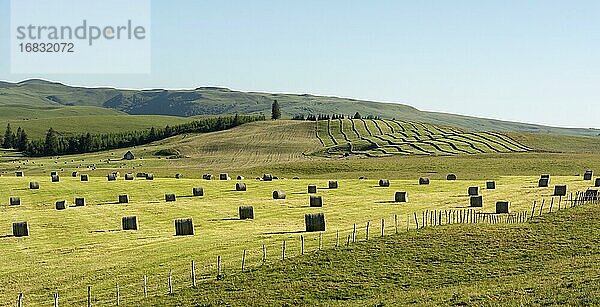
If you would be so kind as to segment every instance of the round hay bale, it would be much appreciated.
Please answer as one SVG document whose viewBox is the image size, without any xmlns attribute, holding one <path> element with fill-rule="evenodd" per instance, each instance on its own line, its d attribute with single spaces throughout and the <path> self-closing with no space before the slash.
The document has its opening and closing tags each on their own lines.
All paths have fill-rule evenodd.
<svg viewBox="0 0 600 307">
<path fill-rule="evenodd" d="M 116 171 L 111 173 L 117 178 L 120 177 L 120 172 Z"/>
<path fill-rule="evenodd" d="M 322 207 L 323 205 L 322 197 L 320 196 L 311 195 L 310 197 L 309 195 L 309 206 L 312 207 Z"/>
<path fill-rule="evenodd" d="M 21 201 L 20 197 L 10 197 L 9 204 L 10 202 L 10 206 L 19 206 L 21 205 Z"/>
<path fill-rule="evenodd" d="M 496 185 L 495 181 L 487 181 L 486 184 L 486 189 L 490 190 L 494 190 L 496 189 Z"/>
<path fill-rule="evenodd" d="M 388 179 L 380 179 L 379 182 L 379 186 L 382 187 L 389 187 L 390 185 L 390 183 Z"/>
<path fill-rule="evenodd" d="M 457 176 L 456 175 L 451 173 L 452 174 L 448 174 L 446 178 L 448 181 L 452 181 L 457 180 Z"/>
<path fill-rule="evenodd" d="M 595 181 L 595 183 L 594 187 L 600 187 L 600 178 L 596 178 Z"/>
<path fill-rule="evenodd" d="M 51 177 L 51 181 L 54 182 L 58 182 L 60 181 L 60 177 L 57 175 L 52 175 Z"/>
<path fill-rule="evenodd" d="M 219 174 L 219 180 L 229 180 L 231 179 L 227 173 L 223 173 Z"/>
<path fill-rule="evenodd" d="M 407 192 L 403 191 L 397 191 L 396 193 L 395 191 L 394 201 L 397 202 L 407 202 L 408 200 L 407 196 Z"/>
<path fill-rule="evenodd" d="M 126 174 L 125 175 L 125 180 L 129 181 L 134 180 L 134 175 L 132 173 L 128 173 Z"/>
<path fill-rule="evenodd" d="M 285 191 L 281 190 L 275 190 L 277 191 L 273 191 L 273 199 L 284 199 L 286 198 L 286 194 Z"/>
<path fill-rule="evenodd" d="M 203 177 L 204 180 L 211 180 L 213 179 L 213 175 L 211 174 L 204 174 Z"/>
<path fill-rule="evenodd" d="M 29 188 L 32 189 L 39 189 L 40 187 L 38 182 L 30 182 L 29 184 Z"/>
<path fill-rule="evenodd" d="M 111 173 L 112 174 L 108 174 L 107 177 L 108 181 L 116 181 L 116 175 Z"/>
<path fill-rule="evenodd" d="M 339 186 L 338 181 L 337 181 L 332 180 L 328 182 L 328 188 L 331 189 L 337 189 Z"/>
<path fill-rule="evenodd" d="M 146 180 L 154 180 L 154 175 L 152 173 L 148 173 L 147 175 L 146 173 Z"/>
<path fill-rule="evenodd" d="M 185 219 L 177 219 L 175 220 L 175 224 L 176 236 L 194 235 L 194 231 L 193 222 L 192 218 L 187 218 Z"/>
<path fill-rule="evenodd" d="M 263 174 L 262 180 L 265 181 L 272 181 L 273 179 L 273 178 L 272 174 Z"/>
<path fill-rule="evenodd" d="M 64 200 L 60 200 L 62 201 L 57 201 L 55 204 L 56 211 L 57 210 L 63 210 L 67 208 L 66 203 L 66 201 Z"/>
<path fill-rule="evenodd" d="M 496 202 L 496 214 L 508 214 L 509 212 L 509 204 L 511 204 L 507 201 L 500 201 Z"/>
<path fill-rule="evenodd" d="M 138 172 L 137 174 L 136 172 L 136 177 L 139 178 L 145 178 L 147 177 L 147 173 Z"/>
<path fill-rule="evenodd" d="M 249 219 L 254 219 L 254 214 L 253 207 L 251 206 L 240 206 L 239 209 L 239 216 L 240 220 Z"/>
<path fill-rule="evenodd" d="M 176 200 L 176 195 L 174 194 L 165 194 L 165 201 L 168 202 L 175 202 Z"/>
<path fill-rule="evenodd" d="M 475 196 L 479 195 L 479 187 L 473 186 L 468 188 L 468 195 L 471 196 Z"/>
<path fill-rule="evenodd" d="M 78 177 L 78 175 L 79 175 L 77 171 L 73 171 L 72 173 L 72 177 L 75 177 L 73 178 Z"/>
<path fill-rule="evenodd" d="M 583 180 L 587 181 L 591 181 L 593 176 L 593 172 L 592 170 L 589 170 L 585 171 Z"/>
<path fill-rule="evenodd" d="M 422 177 L 420 178 L 419 179 L 419 185 L 429 185 L 430 183 L 430 179 L 426 177 Z"/>
<path fill-rule="evenodd" d="M 129 201 L 129 199 L 127 194 L 123 194 L 118 196 L 118 202 L 121 204 L 130 202 Z"/>
<path fill-rule="evenodd" d="M 15 176 L 18 177 L 24 177 L 24 172 L 22 171 L 17 171 L 16 173 L 15 171 Z"/>
<path fill-rule="evenodd" d="M 182 179 L 183 177 L 183 175 L 179 173 L 178 172 L 175 176 L 176 179 Z"/>
<path fill-rule="evenodd" d="M 89 176 L 86 174 L 81 174 L 80 177 L 80 181 L 85 182 L 89 181 Z"/>
<path fill-rule="evenodd" d="M 194 187 L 193 190 L 193 196 L 197 197 L 200 196 L 204 196 L 204 194 L 203 187 Z"/>
<path fill-rule="evenodd" d="M 236 183 L 236 191 L 246 191 L 247 188 L 245 183 Z"/>
<path fill-rule="evenodd" d="M 75 206 L 85 206 L 85 198 L 81 197 L 76 197 L 75 200 Z"/>
<path fill-rule="evenodd" d="M 137 216 L 125 216 L 127 217 L 122 217 L 122 229 L 125 230 L 138 230 L 138 225 Z"/>
<path fill-rule="evenodd" d="M 51 171 L 50 175 L 52 176 L 50 177 L 54 176 L 58 176 L 58 172 L 56 171 Z"/>
<path fill-rule="evenodd" d="M 239 180 L 245 180 L 245 178 L 243 176 L 239 175 L 238 175 L 236 179 Z"/>
<path fill-rule="evenodd" d="M 311 194 L 316 194 L 317 192 L 317 186 L 315 185 L 308 185 L 308 193 Z"/>
<path fill-rule="evenodd" d="M 549 186 L 549 180 L 551 179 L 547 178 L 540 178 L 538 182 L 538 187 L 544 187 L 544 188 Z"/>
<path fill-rule="evenodd" d="M 565 185 L 556 185 L 554 191 L 554 196 L 566 196 L 567 192 L 567 186 Z"/>
<path fill-rule="evenodd" d="M 470 207 L 483 207 L 483 201 L 482 196 L 470 196 Z"/>
<path fill-rule="evenodd" d="M 16 222 L 12 224 L 13 232 L 13 236 L 16 237 L 22 237 L 29 236 L 28 222 Z"/>
<path fill-rule="evenodd" d="M 310 214 L 305 214 L 305 226 L 306 232 L 312 232 L 325 231 L 326 227 L 324 213 L 308 213 Z"/>
</svg>

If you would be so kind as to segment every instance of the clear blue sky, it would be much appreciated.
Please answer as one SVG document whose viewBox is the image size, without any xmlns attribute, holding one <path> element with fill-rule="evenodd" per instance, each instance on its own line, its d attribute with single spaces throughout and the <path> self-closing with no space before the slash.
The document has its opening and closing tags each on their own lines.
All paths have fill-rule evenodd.
<svg viewBox="0 0 600 307">
<path fill-rule="evenodd" d="M 12 81 L 38 77 L 76 85 L 96 86 L 103 85 L 128 88 L 192 88 L 200 86 L 223 86 L 238 90 L 322 94 L 410 104 L 421 109 L 563 126 L 600 127 L 600 1 L 459 1 L 356 1 L 348 0 L 308 1 L 246 1 L 158 0 L 152 1 L 152 73 L 145 75 L 11 75 L 8 56 L 9 0 L 0 0 L 0 79 Z"/>
</svg>

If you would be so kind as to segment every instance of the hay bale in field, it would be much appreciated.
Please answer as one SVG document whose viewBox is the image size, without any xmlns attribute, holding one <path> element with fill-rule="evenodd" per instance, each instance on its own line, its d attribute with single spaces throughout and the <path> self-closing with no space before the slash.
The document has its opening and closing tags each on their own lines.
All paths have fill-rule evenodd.
<svg viewBox="0 0 600 307">
<path fill-rule="evenodd" d="M 475 196 L 479 195 L 479 187 L 473 186 L 474 187 L 469 187 L 468 190 L 468 195 L 471 196 Z"/>
<path fill-rule="evenodd" d="M 509 212 L 509 204 L 511 204 L 507 201 L 500 201 L 496 202 L 496 214 L 508 214 Z"/>
<path fill-rule="evenodd" d="M 236 177 L 236 180 L 245 180 L 245 178 L 243 176 L 239 175 Z"/>
<path fill-rule="evenodd" d="M 85 198 L 81 197 L 76 197 L 75 200 L 75 206 L 85 206 Z"/>
<path fill-rule="evenodd" d="M 315 185 L 308 185 L 308 193 L 311 194 L 316 194 L 317 192 L 317 186 Z"/>
<path fill-rule="evenodd" d="M 108 181 L 116 181 L 116 175 L 111 173 L 112 174 L 108 174 L 107 177 Z"/>
<path fill-rule="evenodd" d="M 137 216 L 124 216 L 126 217 L 122 217 L 122 229 L 125 230 L 138 230 Z"/>
<path fill-rule="evenodd" d="M 194 230 L 192 218 L 188 218 L 184 219 L 176 219 L 174 223 L 175 223 L 176 236 L 194 235 Z"/>
<path fill-rule="evenodd" d="M 219 180 L 229 180 L 231 179 L 227 173 L 220 173 L 219 176 Z"/>
<path fill-rule="evenodd" d="M 236 183 L 236 191 L 246 191 L 247 188 L 245 183 Z"/>
<path fill-rule="evenodd" d="M 470 207 L 483 207 L 483 201 L 482 196 L 471 196 L 470 199 Z"/>
<path fill-rule="evenodd" d="M 273 191 L 273 199 L 284 199 L 286 198 L 286 194 L 285 191 L 281 190 L 275 190 L 277 191 Z"/>
<path fill-rule="evenodd" d="M 14 223 L 13 224 L 13 236 L 16 237 L 22 237 L 29 236 L 28 222 L 16 222 Z"/>
<path fill-rule="evenodd" d="M 204 194 L 203 187 L 194 187 L 193 190 L 193 196 L 204 196 Z"/>
<path fill-rule="evenodd" d="M 168 202 L 175 202 L 176 200 L 176 195 L 174 194 L 165 194 L 165 201 Z"/>
<path fill-rule="evenodd" d="M 54 182 L 58 182 L 60 181 L 60 177 L 58 175 L 55 175 L 51 176 L 51 181 Z"/>
<path fill-rule="evenodd" d="M 126 174 L 125 175 L 125 180 L 131 181 L 129 180 L 134 180 L 134 175 L 132 173 L 128 173 Z"/>
<path fill-rule="evenodd" d="M 329 189 L 337 189 L 339 187 L 338 182 L 339 181 L 336 181 L 332 180 L 328 182 L 328 185 Z"/>
<path fill-rule="evenodd" d="M 407 196 L 407 192 L 403 191 L 397 191 L 396 193 L 395 191 L 394 201 L 397 202 L 406 202 L 408 201 Z"/>
<path fill-rule="evenodd" d="M 63 210 L 67 208 L 66 203 L 66 201 L 64 200 L 60 200 L 62 201 L 57 201 L 55 204 L 56 211 L 57 210 Z"/>
<path fill-rule="evenodd" d="M 295 180 L 299 180 L 301 178 L 297 177 L 294 177 L 291 179 Z"/>
<path fill-rule="evenodd" d="M 549 178 L 540 178 L 538 182 L 538 187 L 548 187 L 549 185 Z"/>
<path fill-rule="evenodd" d="M 19 206 L 21 205 L 21 201 L 20 197 L 10 197 L 10 206 Z"/>
<path fill-rule="evenodd" d="M 311 213 L 309 214 L 305 214 L 305 226 L 306 232 L 310 232 L 325 231 L 326 228 L 325 221 L 324 213 Z"/>
<path fill-rule="evenodd" d="M 390 183 L 388 179 L 380 179 L 379 182 L 379 186 L 382 187 L 389 187 L 390 185 Z"/>
<path fill-rule="evenodd" d="M 496 189 L 496 185 L 495 181 L 487 181 L 486 184 L 486 189 L 491 190 L 492 190 Z"/>
<path fill-rule="evenodd" d="M 590 181 L 591 181 L 593 176 L 593 172 L 592 170 L 589 170 L 585 171 L 583 180 Z"/>
<path fill-rule="evenodd" d="M 450 181 L 457 180 L 457 176 L 454 174 L 448 174 L 446 178 L 446 179 Z"/>
<path fill-rule="evenodd" d="M 320 196 L 311 195 L 310 197 L 309 195 L 309 206 L 312 207 L 322 207 L 323 205 L 322 197 Z"/>
<path fill-rule="evenodd" d="M 29 184 L 29 188 L 32 189 L 39 189 L 40 187 L 38 182 L 30 182 Z"/>
<path fill-rule="evenodd" d="M 73 171 L 72 173 L 72 177 L 75 177 L 73 178 L 78 177 L 79 173 L 77 171 Z"/>
<path fill-rule="evenodd" d="M 566 196 L 567 192 L 567 186 L 565 185 L 556 185 L 554 191 L 554 196 Z"/>
<path fill-rule="evenodd" d="M 213 175 L 211 174 L 204 174 L 202 178 L 205 180 L 211 180 L 213 179 Z"/>
<path fill-rule="evenodd" d="M 24 177 L 24 172 L 22 171 L 17 171 L 16 173 L 15 171 L 15 176 L 18 177 Z"/>
<path fill-rule="evenodd" d="M 81 174 L 80 177 L 80 181 L 85 182 L 89 181 L 89 178 L 87 174 Z"/>
<path fill-rule="evenodd" d="M 254 219 L 254 214 L 253 207 L 251 206 L 240 206 L 239 209 L 239 216 L 240 220 L 249 219 Z"/>
<path fill-rule="evenodd" d="M 118 203 L 122 204 L 124 203 L 128 203 L 129 199 L 127 194 L 122 194 L 118 196 Z"/>
<path fill-rule="evenodd" d="M 147 173 L 145 178 L 147 179 L 145 180 L 154 180 L 154 175 L 151 173 Z"/>
<path fill-rule="evenodd" d="M 147 173 L 143 173 L 139 172 L 140 173 L 136 173 L 136 177 L 139 178 L 145 178 L 147 177 Z"/>
<path fill-rule="evenodd" d="M 419 185 L 429 185 L 430 183 L 430 179 L 425 177 L 421 177 L 420 179 L 419 177 Z"/>
<path fill-rule="evenodd" d="M 178 172 L 175 176 L 176 179 L 182 179 L 183 177 L 183 175 L 179 173 Z"/>
<path fill-rule="evenodd" d="M 600 178 L 596 178 L 595 181 L 595 185 L 593 186 L 597 187 L 600 187 Z"/>
<path fill-rule="evenodd" d="M 265 181 L 272 181 L 273 179 L 273 178 L 272 174 L 263 174 L 262 180 Z"/>
<path fill-rule="evenodd" d="M 58 175 L 57 171 L 51 171 L 50 175 L 53 176 L 58 176 Z"/>
<path fill-rule="evenodd" d="M 117 178 L 121 177 L 120 176 L 120 172 L 112 172 L 113 175 Z"/>
</svg>

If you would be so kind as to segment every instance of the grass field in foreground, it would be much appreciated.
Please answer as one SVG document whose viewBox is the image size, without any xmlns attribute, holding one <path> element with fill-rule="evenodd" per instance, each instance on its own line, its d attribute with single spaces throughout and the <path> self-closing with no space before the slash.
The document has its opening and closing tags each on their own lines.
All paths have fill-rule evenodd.
<svg viewBox="0 0 600 307">
<path fill-rule="evenodd" d="M 503 224 L 451 225 L 404 233 L 336 249 L 314 253 L 250 272 L 227 277 L 224 281 L 212 281 L 170 296 L 164 296 L 149 300 L 146 306 L 201 306 L 216 305 L 239 306 L 400 306 L 404 305 L 433 306 L 535 306 L 556 305 L 581 306 L 600 305 L 600 251 L 597 234 L 600 230 L 600 208 L 596 205 L 586 205 L 537 218 L 528 224 Z"/>
<path fill-rule="evenodd" d="M 497 177 L 497 190 L 484 190 L 484 180 L 471 181 L 463 180 L 455 181 L 435 180 L 428 186 L 419 186 L 417 180 L 392 180 L 390 188 L 379 188 L 376 180 L 340 180 L 339 190 L 320 189 L 319 193 L 324 199 L 324 208 L 308 208 L 307 184 L 316 183 L 321 189 L 328 183 L 324 180 L 278 180 L 271 182 L 247 180 L 248 192 L 234 192 L 235 181 L 205 181 L 194 179 L 163 179 L 108 182 L 105 177 L 92 177 L 88 183 L 63 175 L 60 183 L 51 183 L 49 177 L 0 177 L 1 193 L 0 226 L 9 235 L 12 221 L 28 221 L 31 237 L 24 238 L 0 237 L 0 282 L 4 285 L 0 294 L 0 304 L 12 304 L 18 292 L 24 292 L 29 302 L 50 303 L 52 292 L 61 292 L 61 303 L 80 304 L 85 300 L 86 286 L 93 285 L 95 303 L 113 302 L 115 282 L 120 284 L 124 304 L 135 302 L 141 295 L 141 276 L 148 273 L 150 295 L 166 294 L 166 274 L 173 269 L 176 290 L 189 286 L 189 262 L 195 259 L 199 276 L 207 277 L 214 276 L 217 255 L 222 256 L 226 274 L 233 272 L 239 267 L 242 250 L 247 250 L 247 266 L 257 266 L 261 261 L 263 243 L 269 250 L 269 262 L 278 261 L 282 240 L 288 241 L 288 257 L 300 254 L 299 238 L 304 228 L 304 213 L 325 212 L 328 230 L 323 234 L 324 246 L 334 246 L 337 230 L 344 239 L 355 222 L 360 226 L 359 236 L 364 236 L 364 224 L 372 220 L 372 234 L 380 233 L 380 219 L 385 218 L 388 234 L 394 230 L 392 215 L 397 214 L 403 228 L 408 213 L 432 210 L 464 209 L 468 206 L 467 188 L 472 185 L 480 185 L 484 201 L 483 212 L 493 212 L 496 200 L 510 200 L 512 212 L 530 210 L 532 202 L 552 194 L 551 188 L 536 188 L 537 177 Z M 174 237 L 173 219 L 188 217 L 194 218 L 196 235 L 192 237 Z M 552 178 L 552 184 L 568 184 L 571 191 L 585 189 L 591 184 L 573 176 Z M 54 201 L 65 199 L 71 204 L 76 196 L 86 197 L 87 206 L 58 211 L 54 209 Z M 121 216 L 138 215 L 141 230 L 134 232 L 120 231 Z M 254 205 L 256 219 L 252 221 L 237 220 L 237 208 L 242 205 Z M 392 204 L 394 191 L 409 191 L 409 204 Z M 306 234 L 306 249 L 316 249 L 318 234 Z M 273 200 L 270 193 L 277 189 L 286 190 L 288 198 L 284 200 Z M 195 186 L 204 186 L 206 196 L 197 198 L 188 197 Z M 22 206 L 9 207 L 7 203 L 10 196 L 21 196 Z M 164 203 L 164 193 L 176 193 L 179 197 L 176 203 Z M 116 204 L 117 195 L 127 193 L 131 199 L 129 204 Z M 34 191 L 28 189 L 28 181 L 38 181 L 42 189 Z"/>
</svg>

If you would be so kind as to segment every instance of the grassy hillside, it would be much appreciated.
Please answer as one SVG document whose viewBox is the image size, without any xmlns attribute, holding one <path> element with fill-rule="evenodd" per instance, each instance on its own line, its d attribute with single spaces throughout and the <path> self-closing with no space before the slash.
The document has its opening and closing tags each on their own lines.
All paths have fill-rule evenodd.
<svg viewBox="0 0 600 307">
<path fill-rule="evenodd" d="M 596 274 L 600 269 L 600 250 L 596 233 L 600 231 L 599 206 L 574 208 L 538 218 L 530 224 L 504 225 L 454 225 L 409 232 L 334 250 L 316 252 L 304 257 L 291 259 L 282 263 L 227 277 L 222 281 L 211 281 L 171 296 L 158 297 L 147 301 L 146 306 L 191 306 L 216 305 L 241 306 L 255 305 L 272 306 L 384 306 L 410 305 L 431 306 L 507 306 L 566 305 L 575 306 L 600 305 L 600 282 Z"/>
<path fill-rule="evenodd" d="M 60 172 L 61 182 L 52 183 L 49 176 L 19 178 L 12 176 L 0 176 L 0 223 L 5 235 L 9 235 L 12 222 L 25 221 L 29 222 L 30 236 L 25 238 L 0 237 L 0 276 L 3 290 L 0 294 L 0 304 L 12 303 L 18 292 L 24 292 L 27 301 L 33 305 L 48 304 L 54 291 L 59 291 L 62 304 L 79 305 L 84 301 L 87 285 L 93 285 L 95 305 L 104 305 L 114 301 L 115 283 L 119 283 L 124 305 L 135 305 L 141 296 L 140 283 L 144 274 L 148 275 L 151 295 L 165 295 L 168 271 L 172 269 L 176 291 L 189 287 L 189 262 L 196 260 L 198 276 L 202 279 L 214 277 L 217 256 L 221 256 L 225 274 L 229 276 L 238 270 L 243 249 L 247 251 L 246 268 L 259 266 L 262 260 L 262 244 L 267 246 L 269 263 L 278 263 L 282 241 L 287 241 L 287 257 L 301 255 L 300 235 L 306 239 L 305 250 L 315 250 L 318 246 L 318 233 L 304 233 L 304 213 L 325 212 L 328 228 L 322 233 L 323 247 L 334 247 L 338 234 L 343 240 L 349 234 L 354 223 L 360 226 L 357 235 L 361 241 L 366 235 L 364 225 L 370 220 L 372 237 L 381 232 L 380 219 L 385 219 L 384 229 L 389 234 L 395 231 L 393 215 L 397 214 L 401 228 L 406 228 L 407 214 L 427 210 L 464 210 L 468 205 L 467 187 L 485 185 L 485 179 L 452 181 L 434 180 L 428 186 L 419 185 L 417 180 L 392 180 L 389 188 L 377 188 L 377 180 L 339 180 L 339 189 L 328 189 L 326 180 L 277 180 L 270 182 L 246 179 L 247 192 L 235 192 L 235 181 L 157 178 L 153 181 L 141 179 L 109 182 L 105 177 L 91 177 L 89 182 L 83 182 L 66 172 Z M 537 177 L 508 176 L 497 178 L 497 190 L 481 189 L 485 205 L 478 212 L 494 212 L 496 200 L 511 200 L 511 212 L 530 210 L 532 201 L 541 199 L 551 193 L 552 188 L 536 188 Z M 175 237 L 173 223 L 176 218 L 193 218 L 196 236 Z M 571 192 L 584 190 L 590 185 L 579 177 L 554 177 L 551 184 L 567 184 Z M 316 184 L 325 204 L 321 209 L 308 207 L 307 184 Z M 139 231 L 120 231 L 121 216 L 139 216 Z M 238 220 L 238 206 L 254 206 L 255 220 Z M 409 203 L 400 204 L 391 202 L 395 191 L 408 191 Z M 272 192 L 279 189 L 287 192 L 286 200 L 272 200 Z M 204 197 L 191 197 L 192 187 L 204 186 Z M 54 210 L 56 200 L 66 200 L 70 207 L 65 210 Z M 86 197 L 86 207 L 73 207 L 74 197 Z M 15 196 L 21 197 L 21 206 L 8 206 L 8 199 Z M 177 202 L 165 203 L 165 193 L 175 193 L 178 197 Z M 129 194 L 129 204 L 117 204 L 119 194 Z M 39 181 L 40 190 L 28 190 L 29 181 Z M 425 232 L 424 237 L 433 236 Z"/>
<path fill-rule="evenodd" d="M 298 114 L 318 113 L 329 114 L 353 114 L 357 111 L 364 115 L 379 115 L 387 119 L 395 118 L 403 120 L 448 126 L 453 126 L 472 131 L 511 131 L 573 135 L 580 135 L 598 137 L 600 133 L 599 129 L 570 129 L 478 118 L 459 115 L 421 111 L 407 105 L 392 103 L 383 103 L 344 98 L 307 95 L 240 92 L 222 88 L 202 87 L 191 90 L 122 90 L 110 88 L 80 88 L 39 80 L 29 80 L 19 83 L 3 83 L 0 87 L 0 106 L 5 105 L 35 106 L 39 107 L 77 105 L 103 107 L 134 114 L 144 114 L 182 116 L 207 115 L 242 113 L 260 113 L 269 114 L 272 101 L 277 99 L 280 103 L 284 115 L 290 116 Z"/>
</svg>

